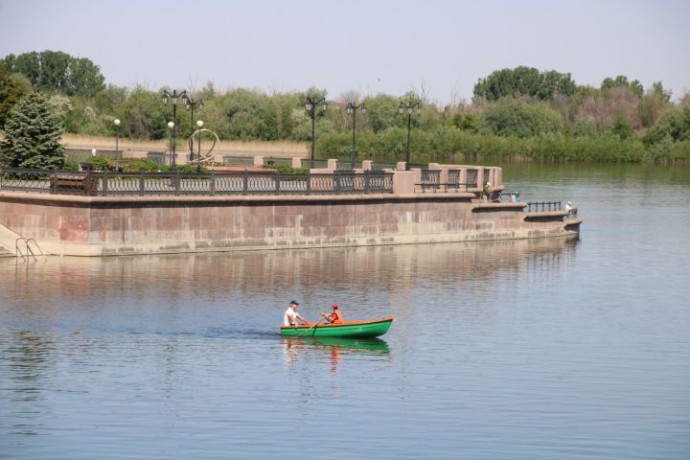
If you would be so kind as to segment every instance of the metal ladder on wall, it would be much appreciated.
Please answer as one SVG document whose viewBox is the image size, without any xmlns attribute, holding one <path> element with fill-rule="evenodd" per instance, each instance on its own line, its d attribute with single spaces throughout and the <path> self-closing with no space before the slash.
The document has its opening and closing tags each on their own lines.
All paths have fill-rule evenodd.
<svg viewBox="0 0 690 460">
<path fill-rule="evenodd" d="M 33 257 L 34 260 L 37 260 L 37 256 L 43 256 L 45 255 L 40 247 L 34 238 L 27 238 L 21 237 L 16 239 L 15 246 L 16 256 L 24 261 L 29 259 L 29 257 Z"/>
</svg>

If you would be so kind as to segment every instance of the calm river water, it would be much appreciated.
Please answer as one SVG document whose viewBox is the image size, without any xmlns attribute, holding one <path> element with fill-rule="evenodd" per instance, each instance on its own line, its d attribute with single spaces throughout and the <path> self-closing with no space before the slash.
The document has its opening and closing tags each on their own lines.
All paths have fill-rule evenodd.
<svg viewBox="0 0 690 460">
<path fill-rule="evenodd" d="M 101 259 L 51 258 L 28 263 L 0 259 L 0 459 L 308 459 L 690 459 L 690 169 L 661 167 L 505 165 L 504 178 L 508 190 L 520 192 L 524 201 L 573 200 L 584 220 L 580 241 L 507 242 L 491 244 L 458 244 Z M 281 339 L 276 328 L 291 298 L 301 300 L 301 313 L 313 320 L 336 299 L 349 319 L 396 315 L 392 329 L 379 341 L 339 343 Z"/>
</svg>

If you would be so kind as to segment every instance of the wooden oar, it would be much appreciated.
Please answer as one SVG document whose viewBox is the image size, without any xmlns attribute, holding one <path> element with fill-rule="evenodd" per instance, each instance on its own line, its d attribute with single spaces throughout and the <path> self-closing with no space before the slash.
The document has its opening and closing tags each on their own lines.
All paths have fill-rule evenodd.
<svg viewBox="0 0 690 460">
<path fill-rule="evenodd" d="M 300 337 L 306 334 L 314 328 L 323 321 L 323 319 L 313 324 L 313 325 L 303 332 L 297 335 L 297 337 Z"/>
</svg>

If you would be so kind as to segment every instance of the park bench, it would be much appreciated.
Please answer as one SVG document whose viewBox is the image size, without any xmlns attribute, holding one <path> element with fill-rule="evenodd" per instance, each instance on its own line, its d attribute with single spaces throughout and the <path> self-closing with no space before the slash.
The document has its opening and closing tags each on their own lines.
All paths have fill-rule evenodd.
<svg viewBox="0 0 690 460">
<path fill-rule="evenodd" d="M 85 175 L 69 174 L 59 174 L 51 176 L 50 181 L 51 193 L 64 193 L 71 194 L 96 195 L 98 187 L 98 177 L 90 174 Z"/>
</svg>

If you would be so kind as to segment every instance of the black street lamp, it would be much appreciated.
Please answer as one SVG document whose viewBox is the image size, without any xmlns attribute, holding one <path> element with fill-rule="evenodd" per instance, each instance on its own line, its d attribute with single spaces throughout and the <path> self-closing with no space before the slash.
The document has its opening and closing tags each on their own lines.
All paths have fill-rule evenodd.
<svg viewBox="0 0 690 460">
<path fill-rule="evenodd" d="M 173 121 L 169 121 L 167 125 L 170 131 L 170 148 L 172 156 L 172 160 L 171 162 L 173 171 L 175 171 L 176 164 L 175 159 L 176 154 L 175 149 L 175 137 L 176 125 Z"/>
<path fill-rule="evenodd" d="M 162 99 L 166 105 L 170 100 L 173 105 L 173 120 L 167 125 L 171 129 L 172 143 L 172 167 L 173 171 L 176 171 L 176 147 L 175 149 L 177 125 L 176 110 L 177 105 L 180 100 L 187 100 L 187 95 L 185 90 L 178 92 L 176 89 L 171 92 L 165 89 L 162 94 Z"/>
<path fill-rule="evenodd" d="M 409 170 L 410 168 L 410 142 L 411 120 L 412 115 L 416 108 L 416 115 L 419 116 L 421 112 L 420 106 L 417 101 L 412 101 L 407 103 L 400 102 L 399 109 L 399 113 L 402 114 L 407 113 L 408 118 L 407 129 L 407 135 L 406 158 L 406 169 Z"/>
<path fill-rule="evenodd" d="M 352 115 L 353 129 L 352 151 L 351 154 L 351 167 L 354 171 L 355 164 L 356 152 L 356 110 L 361 109 L 362 114 L 366 114 L 367 109 L 364 103 L 357 105 L 351 102 L 349 102 L 346 107 L 346 110 L 348 114 Z"/>
<path fill-rule="evenodd" d="M 118 160 L 119 158 L 119 128 L 121 123 L 120 119 L 115 118 L 117 119 L 114 119 L 113 123 L 115 127 L 116 135 L 116 140 L 115 159 Z"/>
<path fill-rule="evenodd" d="M 190 116 L 191 124 L 191 132 L 194 133 L 194 110 L 195 106 L 201 110 L 204 106 L 204 102 L 202 98 L 195 100 L 189 96 L 185 95 L 184 99 L 187 109 L 191 111 L 191 118 Z M 194 161 L 193 160 L 193 149 L 190 143 L 190 162 Z"/>
<path fill-rule="evenodd" d="M 323 96 L 320 100 L 312 99 L 309 95 L 306 99 L 304 103 L 305 109 L 307 113 L 311 119 L 311 126 L 312 130 L 311 137 L 311 168 L 315 167 L 314 166 L 315 154 L 315 119 L 317 106 L 321 105 L 323 110 L 325 111 L 327 104 L 327 102 Z"/>
<path fill-rule="evenodd" d="M 201 136 L 202 138 L 201 130 L 203 129 L 204 123 L 201 119 L 196 122 L 196 126 L 198 127 L 198 148 L 197 169 L 197 173 L 201 173 L 201 163 L 202 159 L 201 148 Z"/>
</svg>

